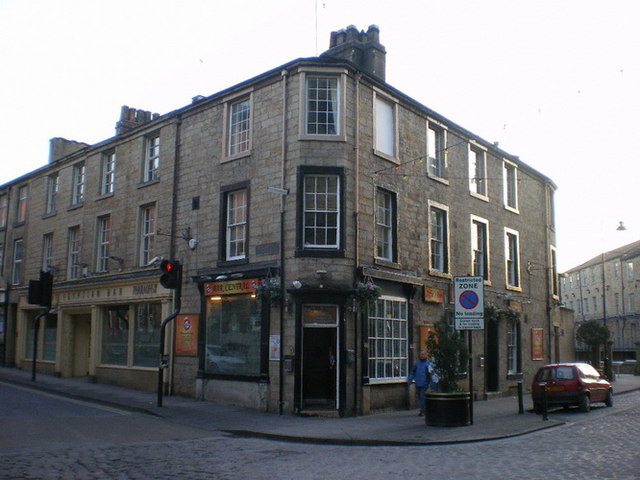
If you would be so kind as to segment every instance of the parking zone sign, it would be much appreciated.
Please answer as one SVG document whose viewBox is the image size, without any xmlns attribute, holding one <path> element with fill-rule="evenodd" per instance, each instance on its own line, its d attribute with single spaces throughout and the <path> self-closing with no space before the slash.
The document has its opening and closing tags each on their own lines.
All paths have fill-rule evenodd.
<svg viewBox="0 0 640 480">
<path fill-rule="evenodd" d="M 454 277 L 454 306 L 455 328 L 459 330 L 484 330 L 484 281 L 482 277 L 478 276 L 472 277 Z"/>
</svg>

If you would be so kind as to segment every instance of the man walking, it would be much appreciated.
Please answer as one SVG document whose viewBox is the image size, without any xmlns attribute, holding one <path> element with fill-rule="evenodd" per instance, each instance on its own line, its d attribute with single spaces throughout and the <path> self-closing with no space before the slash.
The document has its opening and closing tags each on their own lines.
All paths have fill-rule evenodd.
<svg viewBox="0 0 640 480">
<path fill-rule="evenodd" d="M 427 354 L 425 350 L 421 350 L 419 353 L 419 358 L 415 363 L 410 372 L 407 381 L 408 385 L 415 381 L 416 389 L 415 387 L 419 408 L 419 416 L 423 416 L 425 413 L 425 394 L 431 382 L 430 365 Z"/>
</svg>

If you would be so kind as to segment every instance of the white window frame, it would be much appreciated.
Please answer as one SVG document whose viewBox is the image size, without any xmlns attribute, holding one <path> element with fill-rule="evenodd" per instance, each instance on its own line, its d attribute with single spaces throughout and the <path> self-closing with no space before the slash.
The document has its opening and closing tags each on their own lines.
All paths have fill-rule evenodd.
<svg viewBox="0 0 640 480">
<path fill-rule="evenodd" d="M 43 235 L 42 263 L 42 271 L 48 272 L 53 265 L 54 258 L 53 251 L 53 233 L 48 233 Z"/>
<path fill-rule="evenodd" d="M 468 149 L 469 183 L 470 194 L 484 200 L 488 200 L 488 190 L 489 192 L 487 169 L 487 151 L 485 148 L 474 142 L 469 142 Z"/>
<path fill-rule="evenodd" d="M 507 349 L 507 374 L 513 374 L 520 373 L 518 367 L 518 322 L 507 322 L 507 329 L 506 343 Z"/>
<path fill-rule="evenodd" d="M 108 195 L 114 193 L 115 189 L 115 179 L 116 157 L 115 149 L 107 152 L 103 153 L 102 157 L 101 170 L 100 195 Z"/>
<path fill-rule="evenodd" d="M 83 203 L 85 195 L 86 169 L 84 161 L 73 166 L 72 173 L 73 176 L 72 181 L 72 198 L 71 202 L 72 206 L 75 205 L 79 205 Z"/>
<path fill-rule="evenodd" d="M 551 276 L 550 280 L 551 290 L 552 296 L 557 299 L 561 298 L 560 297 L 560 287 L 558 271 L 557 266 L 557 251 L 556 247 L 552 245 L 550 248 L 550 257 L 551 263 L 549 271 Z"/>
<path fill-rule="evenodd" d="M 15 239 L 13 245 L 13 259 L 11 281 L 12 285 L 19 285 L 22 283 L 24 260 L 24 243 L 23 239 Z"/>
<path fill-rule="evenodd" d="M 379 156 L 397 163 L 398 159 L 398 102 L 394 99 L 375 90 L 373 102 L 374 108 L 373 116 L 374 120 L 374 153 Z"/>
<path fill-rule="evenodd" d="M 226 232 L 225 236 L 226 242 L 226 261 L 245 259 L 247 255 L 246 249 L 247 245 L 248 209 L 248 190 L 245 188 L 226 192 Z"/>
<path fill-rule="evenodd" d="M 448 152 L 447 147 L 447 136 L 448 131 L 445 126 L 432 120 L 427 120 L 426 129 L 426 133 L 427 137 L 426 141 L 427 173 L 429 177 L 448 184 L 446 179 L 447 159 Z"/>
<path fill-rule="evenodd" d="M 57 196 L 59 189 L 59 176 L 57 172 L 46 177 L 46 192 L 45 211 L 45 215 L 52 215 L 56 213 L 57 207 Z"/>
<path fill-rule="evenodd" d="M 302 68 L 299 70 L 300 76 L 300 106 L 299 139 L 304 140 L 346 141 L 345 126 L 345 114 L 344 110 L 345 100 L 345 88 L 346 70 L 337 68 Z M 336 100 L 335 100 L 337 112 L 334 113 L 335 123 L 335 132 L 329 133 L 309 133 L 309 87 L 309 80 L 315 78 L 328 78 L 336 80 Z"/>
<path fill-rule="evenodd" d="M 109 260 L 111 243 L 112 223 L 112 219 L 111 215 L 105 215 L 98 218 L 97 238 L 96 261 L 96 272 L 107 272 L 109 269 Z"/>
<path fill-rule="evenodd" d="M 376 258 L 391 262 L 395 261 L 394 255 L 395 247 L 395 224 L 397 216 L 396 211 L 396 194 L 389 190 L 378 187 L 376 190 L 376 213 L 375 217 L 376 227 L 376 238 L 375 252 Z"/>
<path fill-rule="evenodd" d="M 303 176 L 303 198 L 302 241 L 304 249 L 314 249 L 337 250 L 340 248 L 341 236 L 341 186 L 342 178 L 340 174 L 326 173 L 305 173 Z M 331 181 L 331 179 L 335 179 L 335 190 L 318 192 L 317 188 L 312 192 L 306 190 L 307 182 L 309 178 L 315 178 L 314 185 L 318 187 L 318 181 L 323 181 L 327 186 Z M 327 240 L 331 231 L 335 232 L 335 242 L 331 243 L 328 240 L 323 243 L 317 242 L 306 242 L 308 232 L 314 233 L 313 237 L 316 239 L 323 237 Z M 312 226 L 306 222 L 307 218 L 312 216 L 316 220 Z M 313 205 L 308 204 L 311 197 L 313 200 Z M 333 223 L 326 220 L 336 218 Z M 333 196 L 334 202 L 330 201 Z M 324 221 L 318 222 L 317 220 L 324 220 Z M 323 204 L 325 208 L 321 208 Z M 335 208 L 331 207 L 335 204 Z"/>
<path fill-rule="evenodd" d="M 505 280 L 506 288 L 512 290 L 521 291 L 521 270 L 520 253 L 521 249 L 519 236 L 519 232 L 512 229 L 506 228 L 504 229 L 505 257 Z M 515 246 L 515 253 L 513 250 L 512 246 Z"/>
<path fill-rule="evenodd" d="M 6 228 L 8 221 L 8 194 L 4 193 L 0 195 L 0 228 Z"/>
<path fill-rule="evenodd" d="M 82 239 L 82 234 L 80 226 L 75 226 L 68 229 L 68 250 L 67 273 L 67 279 L 76 279 L 80 277 L 80 269 L 84 267 L 80 262 L 81 245 Z"/>
<path fill-rule="evenodd" d="M 17 194 L 18 197 L 16 207 L 16 223 L 23 223 L 26 221 L 28 206 L 28 185 L 23 185 L 17 188 Z"/>
<path fill-rule="evenodd" d="M 143 182 L 149 182 L 159 180 L 160 156 L 160 134 L 158 133 L 146 137 L 145 138 L 144 171 L 143 178 Z"/>
<path fill-rule="evenodd" d="M 140 207 L 140 229 L 139 250 L 140 266 L 146 266 L 153 257 L 154 256 L 155 240 L 156 208 L 156 204 L 149 204 Z"/>
<path fill-rule="evenodd" d="M 370 384 L 397 383 L 405 383 L 409 370 L 408 346 L 409 342 L 408 335 L 409 326 L 408 317 L 408 302 L 406 298 L 390 296 L 382 296 L 376 301 L 376 305 L 368 318 L 368 337 L 369 343 L 368 372 Z M 380 372 L 379 367 L 384 371 Z M 391 375 L 386 374 L 390 371 Z"/>
<path fill-rule="evenodd" d="M 519 214 L 518 199 L 518 168 L 516 164 L 505 159 L 503 161 L 503 173 L 504 195 L 504 205 L 506 209 Z"/>
<path fill-rule="evenodd" d="M 252 147 L 253 121 L 253 97 L 252 93 L 243 92 L 225 100 L 224 115 L 224 123 L 225 129 L 224 136 L 225 140 L 222 161 L 226 161 L 250 155 Z M 246 115 L 239 118 L 238 113 L 235 108 L 246 103 L 247 104 Z"/>
<path fill-rule="evenodd" d="M 473 215 L 470 215 L 471 246 L 471 271 L 473 276 L 483 276 L 485 283 L 490 282 L 490 254 L 489 247 L 490 243 L 489 238 L 489 223 L 487 219 Z M 483 273 L 478 273 L 477 266 L 478 262 L 477 259 L 479 254 L 482 258 L 483 268 Z M 480 225 L 484 226 L 484 238 L 480 239 L 478 232 L 478 226 Z M 479 244 L 479 240 L 483 240 L 481 245 Z"/>
<path fill-rule="evenodd" d="M 449 216 L 449 207 L 429 200 L 428 205 L 429 250 L 429 274 L 438 276 L 450 277 L 450 239 Z M 442 224 L 434 226 L 433 217 L 434 214 L 442 215 Z"/>
</svg>

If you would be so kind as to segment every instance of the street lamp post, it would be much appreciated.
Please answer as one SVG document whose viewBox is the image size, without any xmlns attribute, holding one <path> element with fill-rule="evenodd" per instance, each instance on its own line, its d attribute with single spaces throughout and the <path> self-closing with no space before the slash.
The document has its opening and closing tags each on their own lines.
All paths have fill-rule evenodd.
<svg viewBox="0 0 640 480">
<path fill-rule="evenodd" d="M 603 325 L 608 328 L 607 320 L 606 299 L 606 277 L 605 273 L 606 259 L 606 253 L 604 250 L 601 255 L 602 273 L 602 297 L 603 319 Z M 605 376 L 608 380 L 612 380 L 613 376 L 612 373 L 612 342 L 608 342 L 605 346 Z M 616 231 L 626 231 L 623 221 L 620 221 Z"/>
</svg>

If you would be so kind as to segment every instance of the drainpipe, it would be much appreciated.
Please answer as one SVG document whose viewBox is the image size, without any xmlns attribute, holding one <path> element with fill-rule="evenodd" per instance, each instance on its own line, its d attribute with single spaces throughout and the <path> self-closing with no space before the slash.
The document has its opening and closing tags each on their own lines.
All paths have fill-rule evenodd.
<svg viewBox="0 0 640 480">
<path fill-rule="evenodd" d="M 359 147 L 360 137 L 360 123 L 359 119 L 360 97 L 360 89 L 361 73 L 355 74 L 355 98 L 356 102 L 355 107 L 355 135 L 354 139 L 355 161 L 355 208 L 354 215 L 355 231 L 354 246 L 355 250 L 354 255 L 354 283 L 355 281 L 355 273 L 359 266 L 359 219 L 360 206 L 359 202 L 360 194 L 360 151 Z M 361 387 L 359 379 L 358 345 L 359 331 L 359 315 L 356 309 L 354 313 L 354 409 L 357 414 L 358 410 L 358 394 Z"/>
<path fill-rule="evenodd" d="M 281 195 L 280 202 L 280 285 L 281 289 L 279 326 L 280 330 L 279 377 L 279 414 L 283 416 L 284 390 L 284 340 L 285 330 L 284 326 L 285 318 L 285 306 L 286 302 L 285 297 L 285 247 L 284 243 L 285 239 L 285 195 Z M 288 72 L 286 69 L 281 71 L 282 83 L 282 106 L 283 110 L 282 119 L 281 160 L 281 178 L 280 187 L 284 192 L 286 189 L 285 172 L 287 147 L 286 139 L 287 135 L 287 84 Z"/>
<path fill-rule="evenodd" d="M 182 118 L 182 114 L 177 114 L 175 124 L 173 177 L 170 234 L 169 259 L 173 259 L 175 252 L 175 237 L 177 218 L 177 203 L 179 175 L 181 131 Z M 173 342 L 168 342 L 170 347 L 169 354 L 170 360 L 168 363 L 168 393 L 172 392 L 173 387 L 175 370 L 174 367 Z M 174 290 L 174 296 L 173 303 L 176 316 L 180 308 L 181 298 L 176 298 L 177 295 L 181 295 L 182 288 Z M 160 329 L 162 334 L 164 334 L 165 326 Z"/>
</svg>

